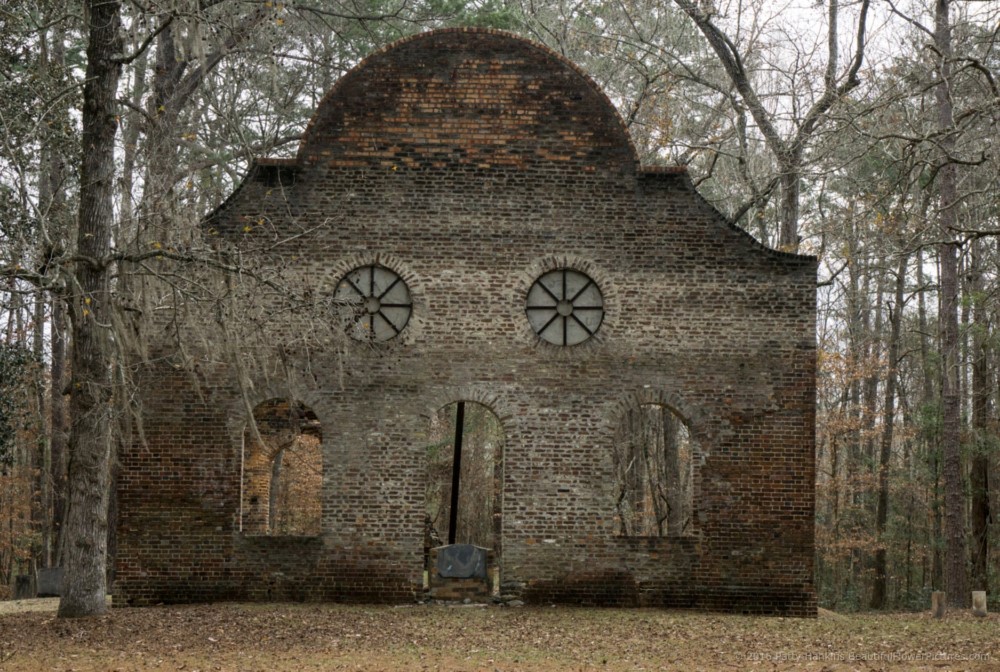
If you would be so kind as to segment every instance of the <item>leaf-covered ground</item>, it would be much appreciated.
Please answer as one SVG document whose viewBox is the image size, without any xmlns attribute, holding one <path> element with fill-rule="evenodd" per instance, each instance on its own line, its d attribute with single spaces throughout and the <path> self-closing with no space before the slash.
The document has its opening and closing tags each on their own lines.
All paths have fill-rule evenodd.
<svg viewBox="0 0 1000 672">
<path fill-rule="evenodd" d="M 103 618 L 65 620 L 54 618 L 54 602 L 34 602 L 35 611 L 11 608 L 18 603 L 0 603 L 0 670 L 284 670 L 297 672 L 307 670 L 605 670 L 1000 670 L 1000 616 L 993 614 L 984 619 L 955 611 L 940 622 L 925 614 L 843 616 L 826 612 L 811 620 L 737 616 L 643 609 L 528 608 L 419 606 L 388 607 L 300 604 L 233 604 L 113 609 Z"/>
</svg>

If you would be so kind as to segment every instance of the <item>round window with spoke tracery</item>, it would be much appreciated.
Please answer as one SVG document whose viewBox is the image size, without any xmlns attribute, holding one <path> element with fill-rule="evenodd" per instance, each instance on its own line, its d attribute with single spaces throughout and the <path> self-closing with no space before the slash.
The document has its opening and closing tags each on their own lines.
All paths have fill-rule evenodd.
<svg viewBox="0 0 1000 672">
<path fill-rule="evenodd" d="M 352 307 L 349 334 L 358 341 L 381 342 L 390 340 L 400 334 L 408 322 L 412 311 L 412 301 L 408 287 L 402 277 L 388 268 L 375 264 L 354 268 L 342 278 L 334 293 L 334 302 Z"/>
<path fill-rule="evenodd" d="M 528 322 L 539 337 L 550 343 L 566 346 L 578 344 L 589 339 L 600 328 L 604 315 L 603 296 L 595 281 L 583 273 L 569 268 L 562 268 L 545 273 L 534 282 L 527 295 L 526 310 Z"/>
</svg>

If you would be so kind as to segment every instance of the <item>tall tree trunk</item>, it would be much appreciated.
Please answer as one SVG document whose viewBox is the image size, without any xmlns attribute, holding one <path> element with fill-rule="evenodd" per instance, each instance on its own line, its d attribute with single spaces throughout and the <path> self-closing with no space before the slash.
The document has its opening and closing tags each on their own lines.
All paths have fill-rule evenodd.
<svg viewBox="0 0 1000 672">
<path fill-rule="evenodd" d="M 179 166 L 179 142 L 184 120 L 184 110 L 190 107 L 200 86 L 226 55 L 255 36 L 260 25 L 276 11 L 271 3 L 263 3 L 232 26 L 212 51 L 195 60 L 179 56 L 177 25 L 167 12 L 158 18 L 166 27 L 157 35 L 151 102 L 147 120 L 147 134 L 145 146 L 146 170 L 139 215 L 141 220 L 138 243 L 145 245 L 150 238 L 165 245 L 191 241 L 193 233 L 190 227 L 182 226 L 184 218 L 177 216 L 179 206 L 174 187 L 184 172 Z"/>
<path fill-rule="evenodd" d="M 134 111 L 140 109 L 146 90 L 147 51 L 143 51 L 130 68 L 134 74 L 130 101 L 132 109 L 122 115 L 122 164 L 119 182 L 120 186 L 119 201 L 120 217 L 119 230 L 126 241 L 137 241 L 134 198 L 138 190 L 134 180 L 140 142 L 140 131 L 148 122 Z"/>
<path fill-rule="evenodd" d="M 31 468 L 33 477 L 31 505 L 32 527 L 36 537 L 32 555 L 32 560 L 46 568 L 51 554 L 51 532 L 49 513 L 51 498 L 48 469 L 51 453 L 50 438 L 52 432 L 46 431 L 47 397 L 44 385 L 38 384 L 36 391 L 36 415 L 38 424 L 37 441 L 33 451 Z M 41 139 L 41 159 L 39 167 L 38 198 L 39 220 L 52 211 L 53 195 L 53 176 L 48 174 L 56 163 L 52 159 L 53 134 L 43 132 Z M 44 337 L 47 305 L 45 291 L 38 287 L 35 296 L 33 324 L 34 330 L 33 354 L 38 362 L 44 361 Z M 37 70 L 41 79 L 47 82 L 51 79 L 48 32 L 43 30 L 40 35 Z M 36 242 L 40 267 L 44 267 L 50 256 L 43 238 Z"/>
<path fill-rule="evenodd" d="M 989 451 L 988 437 L 990 421 L 990 402 L 991 380 L 989 363 L 988 340 L 990 329 L 983 278 L 981 252 L 982 241 L 974 241 L 969 275 L 974 306 L 974 319 L 972 335 L 972 422 L 974 441 L 970 478 L 971 482 L 972 590 L 988 590 L 989 524 L 990 520 Z"/>
<path fill-rule="evenodd" d="M 957 200 L 956 167 L 950 155 L 955 146 L 951 89 L 951 71 L 952 49 L 950 17 L 950 0 L 936 0 L 935 23 L 935 43 L 940 61 L 938 67 L 938 81 L 935 90 L 942 157 L 936 180 L 939 212 L 940 302 L 942 430 L 943 477 L 945 494 L 944 520 L 946 543 L 945 584 L 949 605 L 963 608 L 967 601 L 965 506 L 962 478 L 960 440 L 960 418 L 957 249 L 958 245 L 954 240 Z"/>
<path fill-rule="evenodd" d="M 932 527 L 930 543 L 931 555 L 930 580 L 924 582 L 924 586 L 937 590 L 943 587 L 943 560 L 941 547 L 942 531 L 942 509 L 940 499 L 940 438 L 939 430 L 936 422 L 930 427 L 925 417 L 922 429 L 922 441 L 931 477 L 933 481 L 931 491 Z M 923 272 L 923 252 L 918 249 L 916 259 L 916 271 L 918 307 L 918 325 L 921 362 L 921 369 L 923 374 L 921 404 L 925 413 L 932 409 L 936 412 L 939 407 L 935 382 L 934 367 L 931 362 L 930 346 L 928 342 L 929 327 L 927 313 L 925 279 Z"/>
<path fill-rule="evenodd" d="M 678 420 L 670 410 L 663 405 L 659 409 L 662 420 L 663 446 L 663 457 L 665 469 L 665 483 L 659 483 L 660 488 L 666 487 L 668 514 L 666 531 L 669 536 L 678 536 L 683 534 L 686 520 L 684 483 L 683 474 L 683 461 L 680 453 L 679 436 L 680 424 Z"/>
<path fill-rule="evenodd" d="M 271 534 L 278 534 L 279 515 L 279 495 L 284 453 L 286 448 L 282 447 L 277 450 L 272 459 L 270 479 L 270 485 L 268 497 L 268 532 Z"/>
<path fill-rule="evenodd" d="M 868 469 L 877 474 L 877 466 L 875 450 L 876 440 L 875 424 L 877 411 L 879 379 L 877 363 L 882 355 L 880 350 L 883 329 L 886 271 L 880 264 L 873 269 L 875 273 L 875 303 L 873 311 L 866 311 L 863 323 L 865 330 L 863 336 L 865 344 L 864 354 L 866 374 L 863 389 L 863 415 L 864 453 L 863 458 Z M 869 296 L 870 292 L 866 286 L 865 296 Z M 874 323 L 869 322 L 874 317 Z M 872 500 L 868 498 L 869 506 Z"/>
<path fill-rule="evenodd" d="M 887 595 L 887 552 L 885 536 L 889 503 L 889 471 L 894 430 L 897 377 L 897 365 L 903 308 L 903 299 L 908 255 L 903 253 L 898 262 L 895 288 L 894 305 L 890 318 L 891 322 L 889 341 L 887 345 L 887 362 L 888 366 L 884 391 L 883 428 L 880 446 L 878 480 L 879 487 L 876 509 L 876 532 L 875 575 L 871 603 L 872 609 L 880 609 L 885 607 Z"/>
<path fill-rule="evenodd" d="M 799 246 L 798 222 L 799 218 L 800 187 L 802 168 L 802 161 L 801 157 L 796 161 L 782 166 L 780 183 L 781 187 L 779 217 L 779 233 L 777 249 L 793 252 L 798 250 Z"/>
<path fill-rule="evenodd" d="M 849 276 L 848 293 L 846 298 L 848 319 L 849 348 L 860 361 L 866 361 L 870 344 L 867 336 L 869 331 L 868 324 L 870 313 L 867 302 L 871 275 L 868 271 L 868 265 L 858 245 L 859 239 L 855 228 L 854 203 L 849 204 L 851 214 L 847 225 L 851 228 L 848 235 L 849 255 Z M 849 379 L 845 415 L 849 418 L 848 444 L 844 458 L 845 486 L 845 506 L 849 508 L 859 503 L 859 468 L 863 451 L 862 427 L 865 420 L 862 416 L 861 389 L 861 378 L 853 374 Z M 851 554 L 856 556 L 859 552 L 855 547 Z M 865 286 L 860 285 L 863 277 Z"/>
<path fill-rule="evenodd" d="M 50 452 L 48 438 L 50 433 L 46 431 L 47 399 L 45 386 L 39 376 L 35 384 L 35 413 L 33 414 L 37 432 L 35 444 L 31 449 L 32 490 L 31 503 L 32 528 L 36 536 L 31 560 L 37 563 L 45 563 L 47 558 L 50 538 L 48 509 L 49 495 L 49 485 L 46 468 Z M 44 335 L 46 320 L 46 302 L 44 292 L 37 289 L 34 299 L 33 334 L 33 354 L 38 362 L 44 361 Z"/>
<path fill-rule="evenodd" d="M 178 129 L 181 107 L 174 99 L 187 65 L 177 59 L 174 24 L 168 22 L 166 27 L 157 37 L 150 103 L 145 146 L 146 158 L 143 198 L 140 215 L 143 229 L 139 237 L 158 241 L 165 245 L 174 244 L 172 237 L 175 233 L 176 209 L 174 186 L 177 177 Z M 165 15 L 161 20 L 168 21 Z"/>
<path fill-rule="evenodd" d="M 48 561 L 51 566 L 61 564 L 64 546 L 64 528 L 67 494 L 67 437 L 66 414 L 64 395 L 65 387 L 66 339 L 65 309 L 62 299 L 57 297 L 52 303 L 52 314 L 50 386 L 50 425 L 51 437 L 50 441 L 49 480 L 51 482 L 52 512 L 51 526 L 54 546 L 53 555 Z"/>
<path fill-rule="evenodd" d="M 77 239 L 77 265 L 69 300 L 73 337 L 71 383 L 71 426 L 65 578 L 58 614 L 62 617 L 97 615 L 106 611 L 107 517 L 112 446 L 113 409 L 111 316 L 110 271 L 107 265 L 113 224 L 114 144 L 117 127 L 117 92 L 121 71 L 122 41 L 120 7 L 118 0 L 87 0 L 89 24 L 86 78 L 83 95 L 80 200 Z"/>
<path fill-rule="evenodd" d="M 50 327 L 51 348 L 49 393 L 47 403 L 40 405 L 47 409 L 49 429 L 40 473 L 42 509 L 45 517 L 42 529 L 43 565 L 49 567 L 59 563 L 58 549 L 65 499 L 65 406 L 63 397 L 65 360 L 65 313 L 60 296 L 49 302 L 51 318 Z M 65 249 L 69 215 L 65 196 L 66 158 L 61 148 L 62 134 L 71 126 L 68 103 L 60 101 L 55 112 L 55 121 L 43 127 L 43 136 L 40 155 L 41 170 L 38 192 L 42 238 L 41 261 L 43 265 L 60 256 Z M 62 3 L 57 3 L 46 20 L 52 27 L 40 35 L 40 62 L 43 74 L 56 84 L 63 79 L 61 74 L 65 66 L 65 25 L 59 17 L 66 11 Z"/>
</svg>

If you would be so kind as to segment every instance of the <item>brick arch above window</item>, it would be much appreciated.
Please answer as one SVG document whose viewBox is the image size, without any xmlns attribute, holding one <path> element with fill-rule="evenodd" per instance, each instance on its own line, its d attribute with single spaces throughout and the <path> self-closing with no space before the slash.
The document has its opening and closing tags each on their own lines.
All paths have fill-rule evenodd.
<svg viewBox="0 0 1000 672">
<path fill-rule="evenodd" d="M 486 407 L 498 418 L 505 432 L 509 436 L 515 428 L 512 421 L 515 415 L 515 410 L 503 397 L 482 387 L 473 384 L 461 386 L 439 388 L 425 392 L 421 415 L 429 420 L 442 408 L 458 401 L 467 401 L 476 403 Z"/>
<path fill-rule="evenodd" d="M 427 318 L 423 278 L 413 271 L 409 263 L 396 255 L 379 251 L 364 251 L 343 257 L 332 263 L 317 286 L 317 291 L 323 296 L 331 300 L 341 280 L 354 269 L 373 266 L 384 267 L 397 276 L 405 283 L 409 296 L 410 306 L 409 315 L 404 327 L 396 337 L 380 344 L 389 347 L 408 344 L 418 339 Z M 341 319 L 350 320 L 350 315 L 340 315 Z M 331 301 L 331 309 L 335 311 L 336 307 Z M 337 314 L 331 318 L 337 319 Z"/>
<path fill-rule="evenodd" d="M 612 431 L 619 426 L 630 409 L 646 405 L 654 405 L 665 406 L 677 415 L 687 426 L 692 438 L 698 442 L 700 455 L 703 459 L 709 452 L 714 435 L 708 415 L 699 405 L 687 401 L 680 393 L 650 386 L 623 395 L 610 405 L 605 415 L 605 426 Z"/>
</svg>

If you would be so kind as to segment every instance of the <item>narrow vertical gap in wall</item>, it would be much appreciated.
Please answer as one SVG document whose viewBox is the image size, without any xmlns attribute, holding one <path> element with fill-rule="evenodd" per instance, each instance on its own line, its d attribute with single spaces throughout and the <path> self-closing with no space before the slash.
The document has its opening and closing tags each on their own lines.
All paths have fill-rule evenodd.
<svg viewBox="0 0 1000 672">
<path fill-rule="evenodd" d="M 455 544 L 456 540 L 458 513 L 460 503 L 459 498 L 461 487 L 461 463 L 464 429 L 464 423 L 465 401 L 459 401 L 456 405 L 456 414 L 453 447 L 452 474 L 452 484 L 450 504 L 448 544 Z"/>
</svg>

